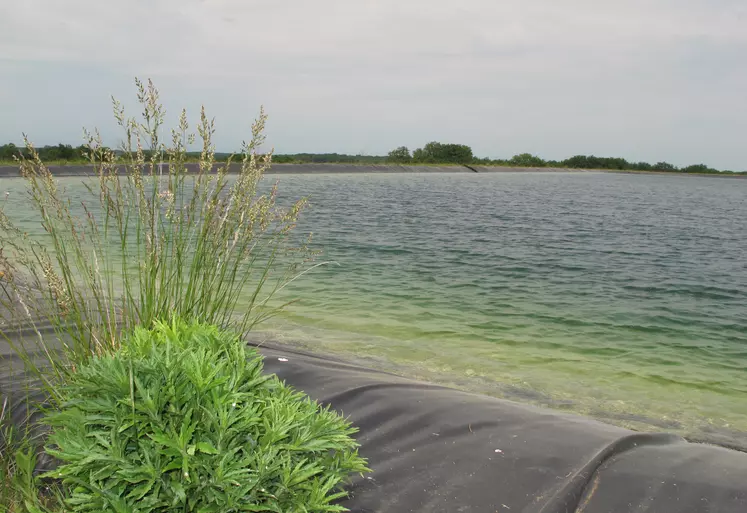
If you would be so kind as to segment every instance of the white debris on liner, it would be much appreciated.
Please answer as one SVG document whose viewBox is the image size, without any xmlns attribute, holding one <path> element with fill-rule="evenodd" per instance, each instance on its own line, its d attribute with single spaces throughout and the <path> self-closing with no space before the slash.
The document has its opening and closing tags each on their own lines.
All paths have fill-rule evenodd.
<svg viewBox="0 0 747 513">
<path fill-rule="evenodd" d="M 290 361 L 288 359 L 283 357 L 279 357 L 278 360 L 278 361 L 282 362 L 286 362 Z"/>
</svg>

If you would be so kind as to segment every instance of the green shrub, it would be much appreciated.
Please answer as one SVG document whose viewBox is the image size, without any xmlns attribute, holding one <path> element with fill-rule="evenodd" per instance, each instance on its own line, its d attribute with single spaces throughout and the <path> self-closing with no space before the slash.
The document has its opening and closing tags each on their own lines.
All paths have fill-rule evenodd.
<svg viewBox="0 0 747 513">
<path fill-rule="evenodd" d="M 293 512 L 324 512 L 345 510 L 332 502 L 346 495 L 340 488 L 350 474 L 366 472 L 365 461 L 357 455 L 357 443 L 349 436 L 356 431 L 346 420 L 271 376 L 262 375 L 262 358 L 255 350 L 247 348 L 238 336 L 201 323 L 156 323 L 152 331 L 137 327 L 117 352 L 94 357 L 72 374 L 59 392 L 63 400 L 62 409 L 46 418 L 52 429 L 46 450 L 63 464 L 48 476 L 61 479 L 66 511 L 164 512 L 169 511 L 212 512 L 252 511 Z"/>
</svg>

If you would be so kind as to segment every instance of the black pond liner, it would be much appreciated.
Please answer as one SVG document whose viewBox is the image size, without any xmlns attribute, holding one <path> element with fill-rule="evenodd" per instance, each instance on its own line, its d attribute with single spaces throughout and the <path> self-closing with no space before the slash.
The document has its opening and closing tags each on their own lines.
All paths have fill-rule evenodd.
<svg viewBox="0 0 747 513">
<path fill-rule="evenodd" d="M 350 497 L 340 503 L 354 512 L 488 512 L 618 513 L 644 511 L 658 513 L 700 512 L 747 513 L 747 453 L 710 445 L 692 444 L 675 435 L 637 433 L 582 417 L 542 409 L 413 381 L 288 348 L 265 345 L 259 349 L 266 356 L 265 368 L 298 389 L 347 416 L 361 431 L 356 436 L 373 472 L 363 477 L 355 476 L 349 488 Z M 26 423 L 29 393 L 34 379 L 22 371 L 22 364 L 4 341 L 0 341 L 0 404 L 7 398 L 13 421 L 19 425 Z M 48 328 L 42 334 L 53 339 L 54 333 Z M 41 467 L 54 463 L 42 457 Z M 31 412 L 33 422 L 40 414 Z"/>
</svg>

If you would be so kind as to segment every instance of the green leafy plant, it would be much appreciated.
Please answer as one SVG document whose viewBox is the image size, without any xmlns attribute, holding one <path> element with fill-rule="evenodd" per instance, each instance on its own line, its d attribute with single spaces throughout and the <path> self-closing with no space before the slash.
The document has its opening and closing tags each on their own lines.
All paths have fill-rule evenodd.
<svg viewBox="0 0 747 513">
<path fill-rule="evenodd" d="M 29 489 L 28 483 L 33 480 L 33 468 L 35 464 L 35 456 L 32 451 L 28 451 L 29 446 L 28 441 L 29 437 L 23 435 L 8 417 L 8 402 L 7 397 L 0 408 L 0 512 L 4 513 L 16 510 L 23 501 L 23 491 Z M 29 466 L 33 467 L 29 473 Z"/>
<path fill-rule="evenodd" d="M 262 375 L 262 359 L 254 349 L 248 349 L 238 336 L 204 324 L 175 321 L 168 324 L 157 322 L 152 330 L 137 328 L 118 352 L 90 359 L 66 382 L 61 392 L 64 401 L 61 410 L 46 419 L 52 429 L 46 450 L 61 461 L 61 466 L 46 477 L 62 479 L 65 511 L 163 512 L 168 511 L 207 512 L 328 512 L 345 510 L 332 502 L 346 495 L 339 487 L 350 474 L 368 471 L 351 436 L 356 430 L 335 412 L 323 407 L 279 381 L 275 376 Z"/>
<path fill-rule="evenodd" d="M 39 513 L 49 505 L 56 504 L 57 488 L 54 483 L 46 483 L 39 479 L 38 458 L 37 448 L 40 443 L 40 433 L 36 432 L 30 428 L 30 422 L 26 422 L 21 426 L 15 425 L 9 417 L 9 402 L 6 397 L 0 407 L 0 513 L 12 513 L 24 511 L 31 513 Z"/>
</svg>

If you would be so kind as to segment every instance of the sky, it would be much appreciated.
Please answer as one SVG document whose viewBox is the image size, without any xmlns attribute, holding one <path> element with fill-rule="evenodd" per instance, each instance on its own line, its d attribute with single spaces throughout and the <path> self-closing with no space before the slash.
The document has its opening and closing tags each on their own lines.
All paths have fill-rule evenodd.
<svg viewBox="0 0 747 513">
<path fill-rule="evenodd" d="M 268 112 L 267 141 L 278 153 L 321 152 L 379 155 L 403 144 L 413 149 L 432 141 L 468 144 L 479 157 L 506 158 L 525 151 L 552 160 L 579 154 L 619 156 L 635 161 L 668 161 L 680 166 L 701 162 L 720 169 L 747 170 L 747 0 L 218 0 L 9 0 L 0 2 L 0 143 L 18 142 L 24 132 L 37 144 L 82 143 L 82 128 L 99 127 L 107 143 L 115 146 L 122 137 L 111 114 L 111 95 L 122 101 L 132 115 L 138 114 L 133 78 L 152 78 L 160 91 L 172 126 L 182 107 L 197 121 L 201 104 L 216 119 L 218 151 L 237 151 L 261 105 Z"/>
</svg>

